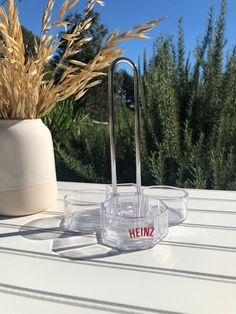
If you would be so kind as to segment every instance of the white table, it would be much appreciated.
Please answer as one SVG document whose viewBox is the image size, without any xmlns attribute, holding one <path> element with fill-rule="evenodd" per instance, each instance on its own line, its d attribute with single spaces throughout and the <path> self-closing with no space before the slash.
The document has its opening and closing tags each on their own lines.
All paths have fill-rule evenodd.
<svg viewBox="0 0 236 314">
<path fill-rule="evenodd" d="M 183 224 L 170 228 L 168 236 L 153 249 L 120 255 L 107 253 L 104 257 L 79 260 L 68 258 L 70 256 L 75 257 L 80 248 L 88 253 L 101 253 L 99 246 L 91 245 L 96 239 L 91 235 L 83 238 L 64 234 L 60 227 L 61 217 L 63 213 L 63 196 L 69 191 L 84 188 L 86 184 L 59 182 L 59 202 L 49 211 L 31 216 L 10 219 L 0 218 L 0 314 L 60 314 L 139 313 L 189 313 L 236 314 L 236 192 L 218 191 L 190 190 L 189 217 Z"/>
</svg>

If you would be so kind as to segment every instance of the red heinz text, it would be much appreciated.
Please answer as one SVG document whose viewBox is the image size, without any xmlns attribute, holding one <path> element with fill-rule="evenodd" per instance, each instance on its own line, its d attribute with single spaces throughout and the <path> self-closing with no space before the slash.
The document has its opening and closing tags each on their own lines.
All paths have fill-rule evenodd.
<svg viewBox="0 0 236 314">
<path fill-rule="evenodd" d="M 153 237 L 154 233 L 154 229 L 156 228 L 150 227 L 152 228 L 146 227 L 148 228 L 138 228 L 130 229 L 128 230 L 129 234 L 130 239 L 131 238 L 146 237 Z"/>
</svg>

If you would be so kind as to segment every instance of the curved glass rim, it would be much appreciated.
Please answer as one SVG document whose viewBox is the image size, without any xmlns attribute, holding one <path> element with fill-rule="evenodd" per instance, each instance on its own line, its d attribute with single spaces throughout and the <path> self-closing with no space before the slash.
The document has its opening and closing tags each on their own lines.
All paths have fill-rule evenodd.
<svg viewBox="0 0 236 314">
<path fill-rule="evenodd" d="M 178 191 L 184 194 L 181 196 L 163 196 L 155 196 L 163 200 L 176 200 L 187 199 L 189 197 L 189 193 L 184 189 L 172 186 L 162 185 L 153 185 L 151 186 L 144 187 L 143 186 L 142 191 L 145 192 L 145 190 L 152 190 L 156 189 L 156 190 L 160 189 L 173 190 Z M 156 195 L 152 195 L 150 196 L 154 196 Z"/>
<path fill-rule="evenodd" d="M 135 183 L 118 183 L 117 186 L 122 186 L 120 187 L 127 186 L 137 186 L 137 184 Z M 112 184 L 106 184 L 106 186 L 112 187 Z"/>
<path fill-rule="evenodd" d="M 151 198 L 157 200 L 160 205 L 160 213 L 155 216 L 158 216 L 162 215 L 167 211 L 168 213 L 168 206 L 158 197 L 154 195 L 145 195 L 142 193 L 129 193 L 125 192 L 123 193 L 119 193 L 110 197 L 110 198 L 101 203 L 101 210 L 105 212 L 105 208 L 104 207 L 110 202 L 118 198 L 125 198 L 128 196 L 136 196 L 138 195 L 145 198 Z M 146 218 L 146 216 L 142 216 L 144 217 L 124 218 L 125 219 L 142 219 Z M 122 217 L 116 214 L 108 214 L 114 217 L 118 217 L 120 218 Z"/>
<path fill-rule="evenodd" d="M 70 203 L 74 201 L 79 201 L 74 198 L 72 198 L 72 196 L 78 193 L 85 193 L 89 194 L 90 193 L 103 192 L 105 196 L 106 199 L 106 189 L 86 189 L 84 190 L 76 190 L 72 191 L 65 195 L 63 199 L 65 201 L 63 202 L 68 202 Z M 98 201 L 99 202 L 93 202 L 96 203 L 102 203 Z"/>
</svg>

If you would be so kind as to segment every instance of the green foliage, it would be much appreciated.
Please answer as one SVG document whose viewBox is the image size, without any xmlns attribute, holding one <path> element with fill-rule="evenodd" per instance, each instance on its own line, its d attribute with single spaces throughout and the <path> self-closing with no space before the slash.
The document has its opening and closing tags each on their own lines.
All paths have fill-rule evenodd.
<svg viewBox="0 0 236 314">
<path fill-rule="evenodd" d="M 40 41 L 39 37 L 35 36 L 33 33 L 23 26 L 22 25 L 22 30 L 24 43 L 25 45 L 25 55 L 26 59 L 30 56 L 35 55 L 35 39 L 38 44 Z"/>
<path fill-rule="evenodd" d="M 195 64 L 190 68 L 188 62 L 184 58 L 184 37 L 181 18 L 179 22 L 179 35 L 177 52 L 171 53 L 170 48 L 173 44 L 171 38 L 159 36 L 156 53 L 153 59 L 158 62 L 151 60 L 148 73 L 143 80 L 144 85 L 142 101 L 151 108 L 151 112 L 145 110 L 145 117 L 144 121 L 148 121 L 147 128 L 147 133 L 154 129 L 158 120 L 160 137 L 156 137 L 156 143 L 146 151 L 152 153 L 150 172 L 157 183 L 175 184 L 182 186 L 195 188 L 231 189 L 235 187 L 236 171 L 236 130 L 235 126 L 236 112 L 236 92 L 235 69 L 236 65 L 235 50 L 229 51 L 225 66 L 223 66 L 224 54 L 224 49 L 226 41 L 224 36 L 225 24 L 226 1 L 222 0 L 221 13 L 213 26 L 213 8 L 210 9 L 206 34 L 202 40 L 198 42 L 195 51 Z M 163 96 L 167 114 L 164 116 L 160 104 Z M 160 81 L 154 79 L 155 75 L 161 77 Z M 145 89 L 149 93 L 148 98 Z"/>
<path fill-rule="evenodd" d="M 172 37 L 159 35 L 155 42 L 153 57 L 148 61 L 144 52 L 143 61 L 139 60 L 140 86 L 140 96 L 142 111 L 142 181 L 144 185 L 159 184 L 177 185 L 188 188 L 230 189 L 236 189 L 236 45 L 225 54 L 225 23 L 226 1 L 222 0 L 220 15 L 214 24 L 213 19 L 213 8 L 210 8 L 206 33 L 202 40 L 198 39 L 194 53 L 194 61 L 189 62 L 189 55 L 186 60 L 184 40 L 183 21 L 179 20 L 179 36 L 176 46 Z M 52 131 L 55 147 L 59 180 L 79 180 L 89 182 L 110 182 L 110 149 L 107 119 L 107 82 L 104 80 L 104 84 L 91 91 L 85 99 L 80 103 L 75 104 L 72 98 L 68 103 L 60 104 L 45 120 Z M 119 71 L 116 76 L 116 109 L 117 113 L 116 130 L 117 169 L 119 182 L 135 182 L 134 115 L 132 109 L 133 96 L 132 77 L 124 71 Z"/>
<path fill-rule="evenodd" d="M 79 180 L 85 182 L 91 182 L 106 183 L 110 182 L 110 149 L 108 123 L 94 120 L 88 115 L 74 111 L 74 103 L 72 99 L 59 103 L 51 113 L 44 118 L 44 123 L 50 128 L 54 142 L 58 178 L 62 180 Z M 134 144 L 134 136 L 133 132 L 134 128 L 133 113 L 129 108 L 123 105 L 117 107 L 116 136 L 117 159 L 118 177 L 123 182 L 129 182 L 129 179 L 133 177 L 135 173 L 134 168 L 135 159 Z"/>
<path fill-rule="evenodd" d="M 91 11 L 91 17 L 93 22 L 92 27 L 86 30 L 81 33 L 81 37 L 88 37 L 93 39 L 89 42 L 84 44 L 83 49 L 79 49 L 80 51 L 76 54 L 65 60 L 63 58 L 67 45 L 67 40 L 63 39 L 61 35 L 68 34 L 72 34 L 76 27 L 81 21 L 82 17 L 80 13 L 76 12 L 69 14 L 65 17 L 65 21 L 69 22 L 70 25 L 66 31 L 60 33 L 60 43 L 56 53 L 53 58 L 52 63 L 52 67 L 59 63 L 68 65 L 70 59 L 76 60 L 87 63 L 95 57 L 98 53 L 102 45 L 104 39 L 108 32 L 107 28 L 100 22 L 100 17 L 98 13 Z M 56 77 L 59 81 L 64 71 L 61 68 L 57 73 Z M 78 45 L 78 41 L 75 41 L 73 45 L 75 46 Z M 71 63 L 70 66 L 74 66 Z M 90 96 L 88 94 L 87 98 Z M 93 95 L 93 92 L 90 93 Z"/>
<path fill-rule="evenodd" d="M 105 130 L 103 130 L 97 126 L 99 130 L 97 133 L 93 128 L 93 123 L 90 118 L 82 113 L 78 113 L 74 108 L 74 103 L 73 99 L 69 99 L 57 105 L 53 111 L 50 114 L 43 118 L 45 123 L 51 130 L 54 146 L 56 159 L 57 171 L 59 178 L 61 177 L 65 180 L 82 180 L 85 182 L 102 182 L 106 181 L 102 172 L 96 171 L 101 165 L 104 169 L 103 163 L 106 163 L 104 151 L 102 149 L 93 155 L 96 150 L 98 145 L 105 148 L 109 145 L 105 142 L 109 140 Z"/>
<path fill-rule="evenodd" d="M 83 32 L 80 36 L 85 36 L 93 39 L 89 42 L 84 44 L 82 48 L 79 53 L 71 57 L 74 60 L 78 60 L 86 63 L 96 56 L 100 49 L 104 38 L 108 32 L 107 28 L 101 23 L 100 19 L 100 15 L 97 13 L 92 11 L 91 16 L 93 23 L 92 27 Z M 79 23 L 81 22 L 82 18 L 81 14 L 77 12 L 68 14 L 64 19 L 71 24 L 66 31 L 60 34 L 60 43 L 59 47 L 53 61 L 57 64 L 60 60 L 62 63 L 62 57 L 66 49 L 67 41 L 61 37 L 61 35 L 66 34 L 71 34 Z M 77 44 L 76 40 L 74 44 L 75 45 Z"/>
<path fill-rule="evenodd" d="M 35 40 L 38 44 L 40 42 L 40 38 L 32 33 L 32 32 L 25 27 L 23 26 L 21 26 L 22 30 L 23 38 L 25 49 L 25 56 L 26 62 L 29 56 L 34 56 L 35 54 Z M 3 40 L 2 35 L 0 32 L 0 41 L 2 41 Z"/>
</svg>

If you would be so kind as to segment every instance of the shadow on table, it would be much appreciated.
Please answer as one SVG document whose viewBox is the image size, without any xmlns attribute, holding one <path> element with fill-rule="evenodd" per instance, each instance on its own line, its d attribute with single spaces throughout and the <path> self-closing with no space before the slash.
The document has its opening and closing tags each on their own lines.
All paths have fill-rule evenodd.
<svg viewBox="0 0 236 314">
<path fill-rule="evenodd" d="M 22 226 L 19 231 L 19 234 L 23 237 L 30 240 L 39 241 L 48 240 L 52 240 L 52 252 L 60 256 L 73 260 L 85 260 L 98 258 L 102 258 L 112 256 L 125 253 L 110 247 L 102 245 L 99 232 L 89 233 L 80 233 L 70 232 L 65 230 L 63 222 L 63 216 L 58 216 L 56 217 L 52 217 L 37 219 L 31 221 Z"/>
<path fill-rule="evenodd" d="M 56 217 L 39 219 L 35 219 L 29 222 L 22 226 L 20 223 L 20 221 L 13 220 L 15 217 L 1 217 L 0 222 L 1 227 L 5 230 L 0 234 L 0 238 L 5 238 L 19 236 L 32 240 L 45 240 L 54 239 L 60 237 L 63 233 L 60 227 L 61 219 L 60 217 Z"/>
<path fill-rule="evenodd" d="M 63 230 L 61 230 L 61 222 L 62 218 L 63 217 L 60 216 L 56 217 L 49 217 L 45 218 L 35 219 L 27 223 L 20 228 L 19 232 L 21 236 L 27 239 L 38 241 L 47 240 L 52 240 L 56 238 L 58 238 L 63 234 Z"/>
<path fill-rule="evenodd" d="M 71 259 L 82 259 L 84 260 L 100 258 L 123 254 L 124 253 L 120 251 L 103 245 L 101 242 L 99 233 L 83 234 L 70 234 L 66 233 L 61 237 L 53 240 L 52 247 L 52 251 L 63 257 Z"/>
<path fill-rule="evenodd" d="M 4 220 L 8 220 L 13 219 L 16 217 L 4 216 L 0 216 L 0 221 Z"/>
</svg>

